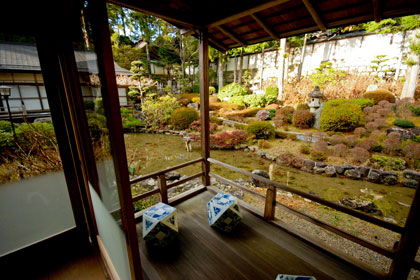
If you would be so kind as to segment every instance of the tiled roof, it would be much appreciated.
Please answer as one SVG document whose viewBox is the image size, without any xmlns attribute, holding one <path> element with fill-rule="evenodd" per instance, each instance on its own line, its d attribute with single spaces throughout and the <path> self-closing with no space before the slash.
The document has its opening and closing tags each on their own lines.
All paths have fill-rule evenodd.
<svg viewBox="0 0 420 280">
<path fill-rule="evenodd" d="M 0 70 L 7 70 L 11 71 L 15 70 L 24 71 L 41 71 L 40 63 L 38 57 L 37 50 L 35 45 L 12 43 L 0 43 Z M 88 73 L 97 74 L 98 70 L 96 62 L 96 54 L 92 51 L 76 51 L 75 54 L 76 63 L 79 71 Z M 125 69 L 114 63 L 116 73 L 119 74 L 131 75 L 132 73 Z"/>
</svg>

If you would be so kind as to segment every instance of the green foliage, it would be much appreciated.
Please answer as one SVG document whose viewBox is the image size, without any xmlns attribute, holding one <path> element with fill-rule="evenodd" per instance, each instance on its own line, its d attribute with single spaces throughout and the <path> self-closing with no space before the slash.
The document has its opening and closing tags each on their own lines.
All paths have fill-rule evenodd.
<svg viewBox="0 0 420 280">
<path fill-rule="evenodd" d="M 275 117 L 276 110 L 274 109 L 268 109 L 269 113 L 269 118 L 272 119 L 273 119 L 274 115 Z"/>
<path fill-rule="evenodd" d="M 95 108 L 95 102 L 90 100 L 84 100 L 84 108 L 87 110 L 92 110 L 92 112 Z"/>
<path fill-rule="evenodd" d="M 277 97 L 278 93 L 278 87 L 271 86 L 273 87 L 267 87 L 265 90 L 265 95 L 269 95 Z"/>
<path fill-rule="evenodd" d="M 264 107 L 267 105 L 268 105 L 264 95 L 251 94 L 244 97 L 244 102 L 246 106 L 251 107 Z"/>
<path fill-rule="evenodd" d="M 379 82 L 380 78 L 380 74 L 384 74 L 385 77 L 387 73 L 392 71 L 392 69 L 389 69 L 388 64 L 383 64 L 390 59 L 386 58 L 386 55 L 377 55 L 374 60 L 371 61 L 371 65 L 370 68 L 372 69 L 370 73 L 373 73 L 373 75 Z"/>
<path fill-rule="evenodd" d="M 315 161 L 319 161 L 321 162 L 327 159 L 328 158 L 326 154 L 320 151 L 316 150 L 311 150 L 310 155 L 311 159 Z"/>
<path fill-rule="evenodd" d="M 200 98 L 200 94 L 196 93 L 182 93 L 184 94 L 179 94 L 175 96 L 179 99 L 187 99 L 191 102 L 193 102 L 193 99 L 196 98 Z"/>
<path fill-rule="evenodd" d="M 176 97 L 170 95 L 166 95 L 157 99 L 148 98 L 142 105 L 142 111 L 144 120 L 147 126 L 149 126 L 154 129 L 161 127 L 168 122 L 172 114 L 176 108 L 181 107 Z"/>
<path fill-rule="evenodd" d="M 329 84 L 335 84 L 337 80 L 345 75 L 344 71 L 339 71 L 333 68 L 331 62 L 322 62 L 309 77 L 312 82 L 313 86 L 318 86 L 322 88 L 324 88 Z"/>
<path fill-rule="evenodd" d="M 171 119 L 170 117 L 170 122 L 175 129 L 182 130 L 189 128 L 192 122 L 199 119 L 199 116 L 197 112 L 194 108 L 187 108 L 183 107 L 175 110 L 172 114 Z"/>
<path fill-rule="evenodd" d="M 380 33 L 393 33 L 420 28 L 420 18 L 416 15 L 411 15 L 413 16 L 408 16 L 396 18 L 385 19 L 377 23 L 373 21 L 365 24 L 364 27 L 367 33 L 373 32 Z"/>
<path fill-rule="evenodd" d="M 249 136 L 255 136 L 256 139 L 269 139 L 274 137 L 275 135 L 275 130 L 272 124 L 268 122 L 262 121 L 254 121 L 249 124 L 247 128 L 247 132 Z"/>
<path fill-rule="evenodd" d="M 0 130 L 0 151 L 4 152 L 2 151 L 5 149 L 7 149 L 15 145 L 13 136 L 11 132 L 7 132 L 3 130 Z"/>
<path fill-rule="evenodd" d="M 230 96 L 229 103 L 238 105 L 243 106 L 245 106 L 245 100 L 244 102 L 245 96 L 232 96 L 231 98 Z"/>
<path fill-rule="evenodd" d="M 411 140 L 417 143 L 420 143 L 420 135 L 418 135 L 414 136 L 415 137 Z"/>
<path fill-rule="evenodd" d="M 7 132 L 12 132 L 12 127 L 10 121 L 0 120 L 0 131 Z"/>
<path fill-rule="evenodd" d="M 277 111 L 276 115 L 280 115 L 284 116 L 284 117 L 287 122 L 287 123 L 291 124 L 293 119 L 294 108 L 290 106 L 284 106 Z"/>
<path fill-rule="evenodd" d="M 345 103 L 350 103 L 358 105 L 361 109 L 362 110 L 367 107 L 370 107 L 374 105 L 374 101 L 372 99 L 362 98 L 354 98 L 352 99 L 335 99 L 327 101 L 326 106 L 328 103 L 328 106 L 334 106 L 339 105 Z"/>
<path fill-rule="evenodd" d="M 415 116 L 420 116 L 420 106 L 416 106 L 410 105 L 409 108 Z M 0 128 L 1 130 L 1 126 Z"/>
<path fill-rule="evenodd" d="M 242 79 L 244 87 L 247 87 L 249 84 L 252 78 L 252 73 L 248 70 L 246 70 L 243 72 Z"/>
<path fill-rule="evenodd" d="M 103 103 L 102 98 L 97 98 L 94 102 L 94 104 L 95 112 L 99 114 L 104 115 L 104 107 Z"/>
<path fill-rule="evenodd" d="M 331 100 L 326 103 L 322 112 L 320 122 L 320 126 L 322 130 L 331 131 L 350 131 L 364 124 L 364 115 L 361 108 L 360 104 L 365 104 L 362 102 L 354 102 L 355 99 L 338 99 L 336 100 Z"/>
<path fill-rule="evenodd" d="M 296 110 L 293 114 L 292 124 L 296 127 L 303 128 L 309 128 L 312 126 L 314 119 L 313 115 L 310 111 L 306 110 Z"/>
<path fill-rule="evenodd" d="M 142 54 L 142 50 L 138 48 L 133 47 L 129 45 L 122 45 L 118 46 L 114 45 L 113 44 L 112 49 L 114 60 L 118 65 L 125 69 L 129 70 L 131 66 L 131 62 L 137 60 L 142 57 L 144 57 L 144 54 Z"/>
<path fill-rule="evenodd" d="M 87 113 L 87 118 L 89 130 L 91 137 L 95 140 L 99 140 L 102 134 L 107 133 L 108 131 L 106 123 L 106 117 L 103 115 L 96 113 Z"/>
<path fill-rule="evenodd" d="M 217 93 L 216 90 L 216 88 L 212 86 L 210 86 L 209 89 L 209 94 L 212 95 Z"/>
<path fill-rule="evenodd" d="M 404 128 L 411 128 L 415 126 L 414 123 L 408 120 L 395 120 L 393 123 L 393 125 L 398 126 Z"/>
<path fill-rule="evenodd" d="M 219 91 L 218 97 L 221 101 L 222 100 L 226 98 L 230 98 L 234 96 L 243 96 L 247 94 L 247 90 L 236 83 L 232 83 L 225 86 Z"/>
<path fill-rule="evenodd" d="M 141 120 L 136 118 L 133 116 L 134 114 L 133 110 L 124 108 L 120 108 L 120 110 L 122 118 L 122 122 L 123 128 L 136 128 L 142 125 L 142 121 Z"/>
<path fill-rule="evenodd" d="M 301 103 L 297 105 L 296 110 L 308 110 L 310 109 L 307 103 Z"/>
<path fill-rule="evenodd" d="M 375 90 L 366 92 L 363 96 L 363 98 L 370 99 L 374 100 L 374 104 L 378 104 L 380 101 L 385 100 L 389 101 L 391 103 L 395 103 L 395 98 L 393 94 L 389 91 L 385 89 L 379 89 Z"/>
<path fill-rule="evenodd" d="M 310 146 L 311 145 L 304 143 L 300 145 L 299 150 L 302 154 L 310 154 L 311 150 Z"/>
<path fill-rule="evenodd" d="M 25 123 L 20 125 L 16 129 L 16 134 L 19 145 L 26 152 L 30 151 L 34 143 L 35 137 L 39 141 L 38 143 L 40 147 L 48 147 L 56 144 L 55 132 L 52 123 Z"/>
<path fill-rule="evenodd" d="M 372 155 L 370 159 L 370 162 L 374 168 L 380 169 L 391 170 L 401 171 L 405 169 L 406 165 L 406 162 L 402 159 L 397 158 L 393 157 L 374 155 Z"/>
</svg>

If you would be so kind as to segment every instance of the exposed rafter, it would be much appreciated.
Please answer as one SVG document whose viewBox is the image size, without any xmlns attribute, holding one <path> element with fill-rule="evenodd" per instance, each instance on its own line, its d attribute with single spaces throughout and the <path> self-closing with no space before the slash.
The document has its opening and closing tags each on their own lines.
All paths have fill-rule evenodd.
<svg viewBox="0 0 420 280">
<path fill-rule="evenodd" d="M 374 18 L 375 22 L 378 22 L 382 20 L 381 9 L 380 4 L 381 6 L 380 0 L 372 0 L 373 4 L 373 10 Z"/>
<path fill-rule="evenodd" d="M 223 33 L 242 46 L 242 47 L 246 47 L 247 43 L 245 42 L 226 28 L 222 26 L 217 26 L 218 29 Z"/>
<path fill-rule="evenodd" d="M 219 20 L 214 22 L 207 25 L 208 28 L 215 27 L 226 23 L 243 17 L 251 14 L 256 13 L 269 8 L 291 1 L 292 0 L 273 0 L 275 1 L 270 1 L 250 9 L 240 12 L 236 14 Z"/>
<path fill-rule="evenodd" d="M 215 40 L 211 37 L 209 35 L 208 40 L 211 46 L 223 53 L 226 53 L 227 52 L 227 48 Z"/>
<path fill-rule="evenodd" d="M 280 39 L 276 33 L 269 27 L 265 24 L 265 23 L 259 16 L 255 14 L 251 14 L 251 15 L 256 22 L 271 36 L 274 40 L 278 40 Z"/>
<path fill-rule="evenodd" d="M 313 6 L 310 0 L 302 0 L 306 8 L 311 15 L 314 20 L 318 26 L 320 30 L 324 32 L 326 31 L 326 27 L 323 21 L 316 10 Z"/>
</svg>

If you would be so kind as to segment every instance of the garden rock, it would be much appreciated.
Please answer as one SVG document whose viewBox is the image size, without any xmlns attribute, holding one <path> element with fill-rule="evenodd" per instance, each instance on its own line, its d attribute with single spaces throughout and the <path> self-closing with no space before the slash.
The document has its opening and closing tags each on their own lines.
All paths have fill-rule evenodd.
<svg viewBox="0 0 420 280">
<path fill-rule="evenodd" d="M 145 186 L 148 187 L 154 187 L 156 184 L 156 180 L 152 178 L 145 181 Z"/>
<path fill-rule="evenodd" d="M 167 178 L 165 179 L 170 181 L 179 180 L 181 176 L 181 174 L 180 173 L 174 171 L 166 173 L 165 178 Z"/>
<path fill-rule="evenodd" d="M 330 177 L 332 177 L 336 175 L 336 168 L 332 165 L 327 165 L 329 166 L 325 167 L 325 174 Z"/>
<path fill-rule="evenodd" d="M 400 134 L 401 140 L 408 140 L 414 138 L 416 135 L 413 131 L 412 129 L 394 128 L 390 128 L 388 129 L 387 129 L 386 133 L 387 137 L 390 133 L 395 132 L 401 133 Z"/>
<path fill-rule="evenodd" d="M 285 155 L 281 155 L 277 158 L 276 163 L 282 166 L 290 166 L 292 164 L 293 160 L 294 159 L 289 156 Z"/>
<path fill-rule="evenodd" d="M 250 146 L 248 147 L 251 152 L 257 152 L 259 150 L 258 146 Z"/>
<path fill-rule="evenodd" d="M 406 179 L 417 180 L 415 181 L 420 181 L 420 173 L 418 172 L 412 171 L 414 170 L 410 170 L 406 169 L 408 170 L 404 170 L 403 174 Z"/>
<path fill-rule="evenodd" d="M 327 164 L 320 162 L 316 162 L 315 165 L 315 167 L 323 168 L 327 166 Z"/>
<path fill-rule="evenodd" d="M 371 169 L 367 177 L 368 180 L 375 183 L 379 183 L 381 179 L 381 174 L 383 173 L 379 170 L 373 169 Z"/>
<path fill-rule="evenodd" d="M 368 213 L 379 216 L 382 216 L 382 213 L 375 204 L 371 201 L 365 200 L 358 198 L 344 197 L 344 198 L 340 200 L 340 204 L 363 212 Z"/>
<path fill-rule="evenodd" d="M 275 155 L 267 154 L 266 153 L 266 158 L 272 161 L 276 161 L 277 157 Z"/>
<path fill-rule="evenodd" d="M 257 187 L 265 187 L 268 185 L 260 181 L 253 178 L 249 178 L 249 182 Z M 252 173 L 253 174 L 269 179 L 269 175 L 266 171 L 262 170 L 253 170 Z"/>
<path fill-rule="evenodd" d="M 187 107 L 192 108 L 193 108 L 198 111 L 199 109 L 199 104 L 197 103 L 191 103 L 187 105 Z"/>
<path fill-rule="evenodd" d="M 418 184 L 418 181 L 412 180 L 408 180 L 403 182 L 403 186 L 406 187 L 416 189 Z"/>
<path fill-rule="evenodd" d="M 361 176 L 360 172 L 356 169 L 349 169 L 344 172 L 344 174 L 345 176 L 350 178 L 353 179 L 360 179 L 361 177 Z"/>
<path fill-rule="evenodd" d="M 52 122 L 52 118 L 50 117 L 46 117 L 42 118 L 37 118 L 33 121 L 36 123 L 41 123 Z"/>
<path fill-rule="evenodd" d="M 305 159 L 299 158 L 294 158 L 292 162 L 293 166 L 294 167 L 299 169 L 302 168 L 304 160 Z"/>
<path fill-rule="evenodd" d="M 398 183 L 398 177 L 397 173 L 393 172 L 382 172 L 381 177 L 381 183 L 388 185 L 394 185 Z"/>
<path fill-rule="evenodd" d="M 340 165 L 334 165 L 335 170 L 337 174 L 342 175 L 343 175 L 346 169 L 342 166 Z"/>
<path fill-rule="evenodd" d="M 370 168 L 364 167 L 365 166 L 360 166 L 356 168 L 358 169 L 357 170 L 360 172 L 362 178 L 363 177 L 367 177 L 370 171 Z"/>
<path fill-rule="evenodd" d="M 315 166 L 313 170 L 315 174 L 321 174 L 325 172 L 325 168 L 323 167 L 319 167 Z"/>
<path fill-rule="evenodd" d="M 315 162 L 311 160 L 307 159 L 306 159 L 303 161 L 303 165 L 302 170 L 306 172 L 312 172 L 314 167 L 315 167 Z"/>
</svg>

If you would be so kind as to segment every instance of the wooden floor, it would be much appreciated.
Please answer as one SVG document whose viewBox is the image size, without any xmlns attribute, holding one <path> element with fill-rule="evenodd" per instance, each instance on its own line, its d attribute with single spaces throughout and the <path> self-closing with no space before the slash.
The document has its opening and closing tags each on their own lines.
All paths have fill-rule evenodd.
<svg viewBox="0 0 420 280">
<path fill-rule="evenodd" d="M 179 241 L 172 247 L 159 252 L 148 250 L 142 237 L 142 223 L 137 224 L 139 236 L 139 243 L 142 260 L 142 267 L 149 279 L 259 279 L 275 279 L 277 274 L 308 275 L 313 276 L 317 279 L 373 279 L 371 275 L 347 265 L 317 250 L 247 211 L 242 208 L 243 220 L 231 234 L 223 233 L 210 227 L 207 219 L 206 204 L 214 194 L 209 190 L 177 205 L 177 214 L 179 226 Z"/>
</svg>

